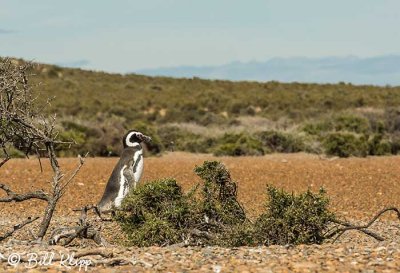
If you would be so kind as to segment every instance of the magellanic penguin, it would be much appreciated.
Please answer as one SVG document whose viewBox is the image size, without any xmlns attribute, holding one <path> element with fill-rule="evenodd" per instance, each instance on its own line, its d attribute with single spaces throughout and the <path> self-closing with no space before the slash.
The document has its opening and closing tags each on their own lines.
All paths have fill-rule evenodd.
<svg viewBox="0 0 400 273">
<path fill-rule="evenodd" d="M 152 138 L 134 130 L 130 130 L 123 138 L 123 150 L 121 156 L 110 177 L 101 200 L 98 205 L 99 210 L 102 212 L 109 212 L 114 205 L 117 208 L 121 206 L 122 201 L 132 187 L 135 188 L 141 177 L 143 170 L 143 149 L 141 145 L 142 142 L 150 142 Z"/>
</svg>

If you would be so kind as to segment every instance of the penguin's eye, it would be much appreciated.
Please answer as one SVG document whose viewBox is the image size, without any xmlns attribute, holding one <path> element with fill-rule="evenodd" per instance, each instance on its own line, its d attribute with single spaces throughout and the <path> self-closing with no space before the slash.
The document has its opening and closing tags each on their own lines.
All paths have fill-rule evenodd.
<svg viewBox="0 0 400 273">
<path fill-rule="evenodd" d="M 134 143 L 132 142 L 137 142 L 141 140 L 140 134 L 133 134 L 130 139 L 130 142 Z"/>
</svg>

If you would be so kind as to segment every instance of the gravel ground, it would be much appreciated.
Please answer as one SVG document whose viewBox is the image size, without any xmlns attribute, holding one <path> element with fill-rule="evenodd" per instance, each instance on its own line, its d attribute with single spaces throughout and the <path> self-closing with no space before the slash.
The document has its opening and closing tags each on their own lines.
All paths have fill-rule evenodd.
<svg viewBox="0 0 400 273">
<path fill-rule="evenodd" d="M 130 262 L 130 266 L 106 267 L 100 264 L 93 268 L 93 264 L 101 256 L 85 256 L 80 259 L 81 266 L 80 271 L 111 272 L 184 272 L 193 271 L 216 272 L 390 272 L 400 272 L 400 223 L 392 216 L 385 217 L 370 228 L 385 237 L 385 242 L 378 242 L 357 232 L 348 232 L 337 241 L 320 245 L 277 246 L 250 248 L 246 247 L 229 249 L 213 247 L 197 248 L 170 247 L 128 248 L 117 246 L 104 249 L 87 242 L 78 242 L 73 247 L 65 248 L 57 246 L 25 245 L 14 239 L 0 243 L 0 271 L 9 272 L 79 272 L 78 258 L 67 260 L 74 265 L 65 267 L 67 255 L 79 255 L 82 251 L 99 250 L 108 255 L 114 254 L 112 259 L 121 257 Z M 232 177 L 239 182 L 239 197 L 252 217 L 261 213 L 265 196 L 264 187 L 268 183 L 294 191 L 302 191 L 308 188 L 316 190 L 321 186 L 325 187 L 331 199 L 332 209 L 343 217 L 358 223 L 365 223 L 372 215 L 385 206 L 391 205 L 400 207 L 400 188 L 398 184 L 400 177 L 400 156 L 341 159 L 321 159 L 316 156 L 303 154 L 285 155 L 276 154 L 263 157 L 219 158 L 231 171 Z M 108 159 L 90 158 L 61 203 L 53 222 L 52 228 L 57 225 L 73 225 L 79 216 L 70 209 L 98 202 L 104 188 L 106 181 L 117 159 Z M 146 158 L 144 181 L 165 177 L 175 177 L 187 190 L 199 181 L 192 171 L 195 165 L 214 158 L 208 155 L 193 155 L 174 153 L 158 158 Z M 11 160 L 0 171 L 0 182 L 9 184 L 11 188 L 18 192 L 23 192 L 31 189 L 44 188 L 49 180 L 49 167 L 44 165 L 44 173 L 41 173 L 36 160 Z M 0 235 L 27 216 L 37 215 L 43 204 L 37 201 L 12 204 L 0 204 Z M 27 259 L 33 255 L 43 259 L 54 252 L 55 257 L 48 265 L 44 264 L 36 265 L 33 269 L 27 268 L 36 264 L 20 263 L 14 267 L 7 259 Z M 103 234 L 113 243 L 123 240 L 117 225 L 104 226 Z M 34 224 L 16 233 L 16 239 L 29 239 L 29 230 L 35 231 L 38 223 Z M 76 163 L 76 159 L 63 159 L 59 163 L 70 170 Z M 56 261 L 62 254 L 63 262 Z M 85 263 L 92 264 L 85 268 Z"/>
<path fill-rule="evenodd" d="M 20 263 L 14 267 L 9 265 L 6 260 L 1 264 L 0 269 L 9 272 L 66 272 L 79 272 L 79 263 L 81 266 L 80 271 L 112 272 L 185 272 L 192 271 L 215 272 L 336 272 L 397 272 L 400 268 L 400 246 L 399 242 L 363 243 L 348 243 L 322 244 L 324 245 L 277 246 L 250 248 L 245 247 L 228 249 L 213 247 L 195 248 L 191 247 L 185 248 L 180 247 L 116 248 L 100 249 L 109 253 L 113 253 L 115 257 L 123 257 L 131 261 L 133 265 L 110 268 L 99 265 L 95 267 L 91 266 L 85 267 L 86 264 L 91 264 L 86 259 L 99 258 L 95 256 L 82 257 L 80 261 L 75 260 L 67 260 L 67 255 L 78 253 L 82 250 L 77 248 L 47 247 L 29 247 L 17 245 L 11 243 L 1 246 L 1 252 L 6 257 L 16 252 L 22 257 L 28 259 L 32 253 L 36 253 L 40 259 L 55 252 L 55 258 L 65 255 L 64 262 L 52 260 L 51 265 L 43 265 L 30 269 L 35 263 Z"/>
</svg>

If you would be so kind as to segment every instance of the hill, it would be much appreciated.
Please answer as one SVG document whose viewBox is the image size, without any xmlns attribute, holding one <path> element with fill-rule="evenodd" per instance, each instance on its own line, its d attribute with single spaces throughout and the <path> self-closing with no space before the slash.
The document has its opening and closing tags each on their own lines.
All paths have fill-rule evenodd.
<svg viewBox="0 0 400 273">
<path fill-rule="evenodd" d="M 44 102 L 48 97 L 52 97 L 51 106 L 45 111 L 58 113 L 63 129 L 62 137 L 76 139 L 79 144 L 71 152 L 88 150 L 94 155 L 118 155 L 121 135 L 127 128 L 136 128 L 152 135 L 155 141 L 149 150 L 155 153 L 165 150 L 182 150 L 194 152 L 212 152 L 218 155 L 238 155 L 249 154 L 258 155 L 271 152 L 291 152 L 302 151 L 333 154 L 341 156 L 396 153 L 400 146 L 396 144 L 400 130 L 400 87 L 387 87 L 345 84 L 318 84 L 265 82 L 236 82 L 216 80 L 205 80 L 197 78 L 181 79 L 135 75 L 124 75 L 74 69 L 36 63 L 31 79 L 40 102 Z"/>
<path fill-rule="evenodd" d="M 217 66 L 207 66 L 199 67 L 187 66 L 159 68 L 142 70 L 137 72 L 151 76 L 190 77 L 196 76 L 209 79 L 244 80 L 267 81 L 275 80 L 286 82 L 308 82 L 327 83 L 350 82 L 358 84 L 393 85 L 400 85 L 400 56 L 394 55 L 385 55 L 376 57 L 362 58 L 352 56 L 344 57 L 308 58 L 303 57 L 281 58 L 275 58 L 262 62 L 257 61 L 247 62 L 235 62 Z"/>
</svg>

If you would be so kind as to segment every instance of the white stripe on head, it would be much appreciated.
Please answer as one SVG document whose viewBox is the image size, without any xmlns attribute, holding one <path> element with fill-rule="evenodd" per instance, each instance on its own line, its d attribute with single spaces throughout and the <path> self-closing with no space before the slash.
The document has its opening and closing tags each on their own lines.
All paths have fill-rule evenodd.
<svg viewBox="0 0 400 273">
<path fill-rule="evenodd" d="M 125 141 L 126 146 L 129 147 L 136 147 L 141 144 L 138 142 L 131 142 L 130 139 L 133 135 L 141 135 L 141 133 L 134 131 L 130 133 L 129 133 L 126 138 Z"/>
</svg>

